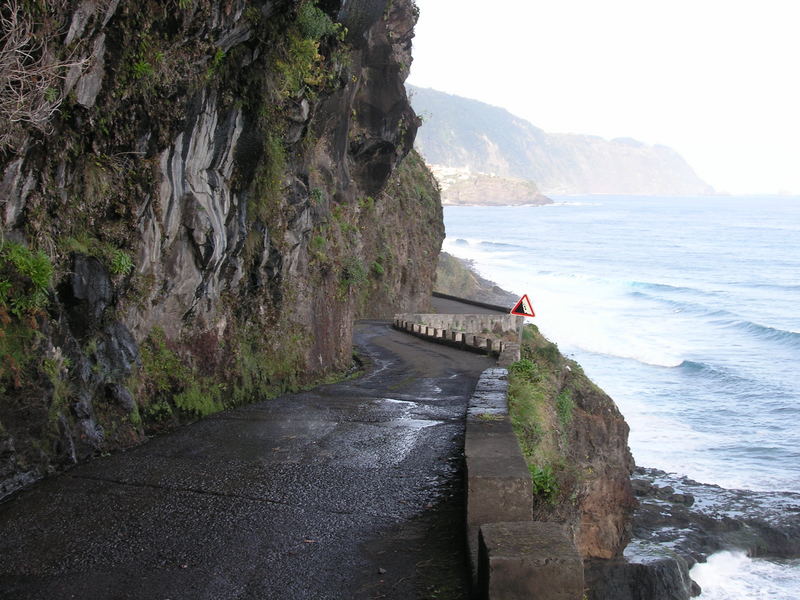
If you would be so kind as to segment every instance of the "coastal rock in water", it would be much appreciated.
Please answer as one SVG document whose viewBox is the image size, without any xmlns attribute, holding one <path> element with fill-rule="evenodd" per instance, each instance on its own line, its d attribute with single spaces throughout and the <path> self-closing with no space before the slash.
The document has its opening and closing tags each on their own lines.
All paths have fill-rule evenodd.
<svg viewBox="0 0 800 600">
<path fill-rule="evenodd" d="M 589 600 L 687 600 L 701 591 L 689 577 L 689 566 L 683 558 L 658 545 L 632 543 L 626 551 L 625 557 L 608 560 L 592 560 L 584 562 L 584 571 Z"/>
<path fill-rule="evenodd" d="M 800 494 L 784 492 L 759 492 L 725 489 L 715 485 L 702 484 L 684 477 L 678 479 L 660 470 L 637 468 L 635 478 L 637 488 L 650 490 L 640 496 L 640 503 L 634 515 L 634 535 L 636 539 L 653 543 L 667 544 L 691 566 L 706 559 L 710 554 L 723 550 L 741 550 L 754 557 L 800 558 Z M 667 488 L 679 490 L 670 494 L 663 492 Z"/>
<path fill-rule="evenodd" d="M 504 177 L 482 173 L 473 173 L 467 169 L 455 169 L 431 165 L 431 169 L 440 185 L 442 192 L 442 204 L 447 205 L 468 205 L 491 206 L 524 205 L 538 206 L 553 203 L 550 199 L 540 193 L 537 186 L 534 182 L 525 179 Z"/>
</svg>

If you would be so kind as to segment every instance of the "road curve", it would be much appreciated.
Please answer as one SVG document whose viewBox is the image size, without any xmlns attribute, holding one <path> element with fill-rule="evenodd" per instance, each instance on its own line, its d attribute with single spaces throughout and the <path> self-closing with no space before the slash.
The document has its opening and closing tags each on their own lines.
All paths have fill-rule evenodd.
<svg viewBox="0 0 800 600">
<path fill-rule="evenodd" d="M 40 483 L 0 505 L 0 599 L 214 599 L 312 599 L 466 597 L 467 568 L 464 550 L 462 460 L 465 405 L 480 372 L 493 365 L 488 358 L 423 341 L 391 329 L 385 321 L 359 322 L 353 341 L 371 365 L 365 377 L 220 413 L 131 450 L 84 464 Z"/>
</svg>

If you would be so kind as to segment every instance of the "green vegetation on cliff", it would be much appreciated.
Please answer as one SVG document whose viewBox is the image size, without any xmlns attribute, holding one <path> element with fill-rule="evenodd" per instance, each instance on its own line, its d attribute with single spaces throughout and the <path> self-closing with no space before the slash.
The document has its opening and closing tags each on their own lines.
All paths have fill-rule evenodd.
<svg viewBox="0 0 800 600">
<path fill-rule="evenodd" d="M 535 496 L 534 519 L 546 521 L 556 520 L 572 524 L 578 532 L 576 541 L 583 555 L 608 558 L 621 551 L 628 539 L 633 498 L 628 477 L 634 465 L 627 446 L 628 428 L 613 401 L 585 375 L 578 364 L 562 355 L 556 346 L 541 335 L 535 325 L 529 324 L 524 327 L 521 360 L 509 367 L 509 413 L 524 456 L 529 467 Z"/>
<path fill-rule="evenodd" d="M 571 385 L 574 381 L 563 381 L 563 371 L 580 373 L 578 364 L 566 359 L 558 352 L 557 347 L 540 335 L 535 325 L 530 324 L 525 326 L 521 351 L 523 358 L 509 367 L 509 409 L 513 425 L 531 473 L 535 492 L 540 499 L 553 505 L 576 501 L 575 488 L 580 474 L 568 460 L 569 448 L 568 428 L 571 424 L 574 406 Z"/>
<path fill-rule="evenodd" d="M 19 388 L 34 375 L 37 365 L 34 364 L 38 348 L 39 324 L 48 300 L 48 294 L 53 274 L 53 267 L 47 256 L 41 251 L 34 252 L 18 243 L 10 242 L 0 242 L 0 394 L 4 395 Z M 44 369 L 46 365 L 42 363 L 39 368 Z"/>
<path fill-rule="evenodd" d="M 445 252 L 441 252 L 439 256 L 436 277 L 436 290 L 448 294 L 469 299 L 482 292 L 483 289 L 478 280 L 476 274 L 466 267 L 461 260 Z"/>
<path fill-rule="evenodd" d="M 469 262 L 442 251 L 439 256 L 436 275 L 435 291 L 463 298 L 500 305 L 510 306 L 518 300 L 517 296 L 499 287 L 493 282 L 482 277 L 471 267 Z"/>
</svg>

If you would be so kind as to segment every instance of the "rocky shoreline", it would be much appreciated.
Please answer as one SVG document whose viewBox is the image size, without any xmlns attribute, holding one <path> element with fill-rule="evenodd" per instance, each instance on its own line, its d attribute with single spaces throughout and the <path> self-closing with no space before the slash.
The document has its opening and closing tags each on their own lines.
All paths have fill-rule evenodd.
<svg viewBox="0 0 800 600">
<path fill-rule="evenodd" d="M 654 545 L 661 547 L 689 569 L 699 562 L 705 562 L 710 555 L 722 551 L 741 551 L 754 558 L 800 558 L 800 494 L 788 492 L 765 492 L 723 488 L 717 485 L 703 483 L 655 469 L 637 467 L 632 478 L 633 489 L 639 501 L 639 505 L 634 515 L 633 530 L 634 540 L 629 548 L 632 554 Z M 701 592 L 695 583 L 692 587 L 695 595 Z"/>
<path fill-rule="evenodd" d="M 789 492 L 766 492 L 723 488 L 716 485 L 699 483 L 686 477 L 677 477 L 655 469 L 636 468 L 632 483 L 641 504 L 634 517 L 634 534 L 636 538 L 668 544 L 692 562 L 701 562 L 714 552 L 735 549 L 745 551 L 750 557 L 800 558 L 800 494 Z"/>
</svg>

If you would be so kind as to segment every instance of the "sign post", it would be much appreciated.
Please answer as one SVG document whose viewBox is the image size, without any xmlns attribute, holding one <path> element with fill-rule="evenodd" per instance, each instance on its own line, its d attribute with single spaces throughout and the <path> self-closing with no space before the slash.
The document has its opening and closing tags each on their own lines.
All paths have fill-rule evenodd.
<svg viewBox="0 0 800 600">
<path fill-rule="evenodd" d="M 514 306 L 510 312 L 513 315 L 525 317 L 535 317 L 532 305 L 528 297 L 525 293 Z M 519 330 L 519 344 L 521 350 L 523 339 L 523 335 L 524 319 L 520 321 Z"/>
</svg>

